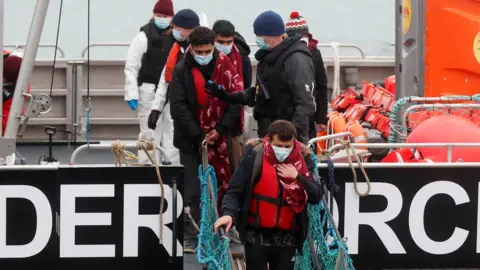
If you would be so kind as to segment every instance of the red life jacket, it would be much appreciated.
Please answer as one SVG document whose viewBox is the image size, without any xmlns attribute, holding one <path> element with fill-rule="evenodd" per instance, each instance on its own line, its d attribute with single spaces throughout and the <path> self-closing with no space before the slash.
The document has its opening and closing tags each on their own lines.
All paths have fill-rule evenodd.
<svg viewBox="0 0 480 270">
<path fill-rule="evenodd" d="M 255 228 L 276 228 L 286 230 L 290 230 L 294 229 L 295 213 L 293 209 L 286 201 L 286 195 L 282 186 L 279 182 L 275 167 L 263 156 L 261 176 L 259 181 L 253 188 L 249 212 L 248 223 Z"/>
</svg>

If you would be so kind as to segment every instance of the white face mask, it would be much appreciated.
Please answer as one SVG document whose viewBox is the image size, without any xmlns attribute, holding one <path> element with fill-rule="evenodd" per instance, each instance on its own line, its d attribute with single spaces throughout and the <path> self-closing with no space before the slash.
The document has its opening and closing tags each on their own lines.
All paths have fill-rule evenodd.
<svg viewBox="0 0 480 270">
<path fill-rule="evenodd" d="M 299 39 L 304 42 L 308 45 L 309 41 L 309 38 L 307 37 L 302 37 L 304 38 Z"/>
<path fill-rule="evenodd" d="M 277 160 L 281 163 L 285 161 L 292 151 L 293 150 L 293 146 L 292 148 L 287 148 L 279 147 L 272 145 L 272 147 L 276 156 Z"/>
</svg>

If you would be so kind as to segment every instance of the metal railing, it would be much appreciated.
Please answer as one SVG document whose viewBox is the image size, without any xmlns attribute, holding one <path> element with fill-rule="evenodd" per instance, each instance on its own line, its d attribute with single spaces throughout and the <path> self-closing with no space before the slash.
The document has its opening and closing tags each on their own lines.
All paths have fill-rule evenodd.
<svg viewBox="0 0 480 270">
<path fill-rule="evenodd" d="M 70 165 L 74 165 L 77 157 L 80 153 L 86 150 L 104 150 L 111 149 L 113 145 L 107 144 L 86 144 L 77 148 L 72 154 L 70 160 Z M 160 159 L 163 165 L 171 163 L 169 161 L 165 159 L 166 155 L 164 149 L 158 145 L 156 145 L 156 149 L 160 152 Z M 124 144 L 125 148 L 136 149 L 137 149 L 137 144 Z"/>
<path fill-rule="evenodd" d="M 85 58 L 85 54 L 86 54 L 89 48 L 100 47 L 129 47 L 130 45 L 130 43 L 93 43 L 83 49 L 81 53 L 81 58 Z"/>
<path fill-rule="evenodd" d="M 53 44 L 41 44 L 37 47 L 42 48 L 55 48 L 60 54 L 60 58 L 64 58 L 65 57 L 65 53 L 63 49 L 58 46 L 56 46 Z M 17 50 L 22 49 L 22 50 L 25 49 L 26 45 L 24 44 L 7 44 L 2 46 L 5 48 L 13 48 Z"/>
</svg>

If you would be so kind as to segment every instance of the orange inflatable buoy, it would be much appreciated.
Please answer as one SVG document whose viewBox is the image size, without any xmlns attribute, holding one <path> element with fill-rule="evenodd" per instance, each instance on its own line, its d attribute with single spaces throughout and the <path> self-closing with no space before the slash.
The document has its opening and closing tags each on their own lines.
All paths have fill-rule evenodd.
<svg viewBox="0 0 480 270">
<path fill-rule="evenodd" d="M 363 128 L 358 121 L 349 121 L 345 127 L 345 132 L 351 132 L 354 138 L 354 143 L 367 143 L 367 138 L 366 133 Z M 366 150 L 366 148 L 365 148 L 359 148 L 357 149 Z"/>
<path fill-rule="evenodd" d="M 406 143 L 480 143 L 480 129 L 471 121 L 459 116 L 449 115 L 439 115 L 426 120 L 418 125 L 412 132 L 407 139 Z M 452 161 L 454 162 L 460 160 L 467 162 L 480 162 L 480 148 L 452 148 Z M 424 148 L 418 147 L 418 151 L 422 154 L 423 157 L 427 157 L 434 162 L 447 162 L 447 148 Z"/>
<path fill-rule="evenodd" d="M 421 110 L 420 111 L 416 111 L 410 114 L 409 115 L 406 120 L 407 127 L 409 130 L 413 130 L 414 129 L 422 122 L 430 118 L 431 116 L 432 115 L 427 112 L 429 111 Z"/>
</svg>

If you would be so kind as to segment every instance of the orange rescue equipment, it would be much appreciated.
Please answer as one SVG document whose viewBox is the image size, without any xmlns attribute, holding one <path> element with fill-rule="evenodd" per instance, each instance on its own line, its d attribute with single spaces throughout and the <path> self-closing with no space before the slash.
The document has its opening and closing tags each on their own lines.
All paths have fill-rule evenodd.
<svg viewBox="0 0 480 270">
<path fill-rule="evenodd" d="M 294 210 L 286 201 L 286 193 L 279 181 L 275 167 L 263 156 L 261 176 L 259 182 L 254 187 L 252 193 L 252 198 L 250 202 L 250 208 L 249 212 L 248 223 L 255 228 L 276 228 L 284 230 L 290 230 L 294 228 L 295 214 Z"/>
<path fill-rule="evenodd" d="M 327 130 L 328 134 L 337 133 L 343 132 L 345 130 L 346 122 L 345 118 L 338 112 L 336 111 L 332 111 L 332 112 L 328 114 L 329 122 L 328 120 L 327 126 Z"/>
<path fill-rule="evenodd" d="M 363 128 L 358 121 L 349 121 L 345 127 L 345 131 L 348 132 L 352 133 L 354 140 L 355 143 L 367 143 L 367 139 L 366 134 Z M 358 149 L 365 150 L 366 150 L 366 148 L 360 148 Z"/>
<path fill-rule="evenodd" d="M 343 112 L 349 107 L 354 104 L 357 104 L 362 102 L 363 98 L 363 96 L 358 95 L 356 92 L 350 89 L 346 89 L 345 92 L 337 96 L 337 97 L 332 100 L 331 105 L 332 109 L 336 111 Z"/>
<path fill-rule="evenodd" d="M 344 116 L 347 120 L 352 121 L 363 121 L 371 108 L 371 106 L 370 105 L 360 104 L 356 104 L 352 106 L 351 106 L 345 111 Z"/>
<path fill-rule="evenodd" d="M 320 150 L 325 150 L 327 146 L 326 147 L 327 141 L 325 140 L 323 141 L 317 142 L 317 154 L 321 154 L 322 151 Z M 317 137 L 320 137 L 328 135 L 327 130 L 328 129 L 322 129 L 324 130 L 319 130 L 317 133 Z"/>
<path fill-rule="evenodd" d="M 397 150 L 391 152 L 381 160 L 382 163 L 408 163 L 425 162 L 432 163 L 432 161 L 428 159 L 424 159 L 419 151 L 418 151 L 414 148 L 405 148 Z"/>
<path fill-rule="evenodd" d="M 391 76 L 386 78 L 385 83 L 385 89 L 389 92 L 395 96 L 396 94 L 396 84 L 395 75 L 393 75 Z"/>
<path fill-rule="evenodd" d="M 376 107 L 382 108 L 388 112 L 390 112 L 392 107 L 395 103 L 395 96 L 391 93 L 389 92 L 385 89 L 381 87 L 377 87 L 374 96 L 372 97 L 372 101 L 373 105 L 378 106 Z"/>
</svg>

